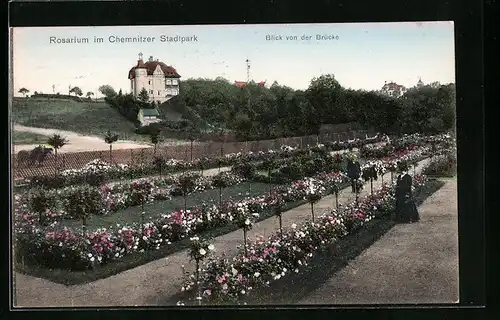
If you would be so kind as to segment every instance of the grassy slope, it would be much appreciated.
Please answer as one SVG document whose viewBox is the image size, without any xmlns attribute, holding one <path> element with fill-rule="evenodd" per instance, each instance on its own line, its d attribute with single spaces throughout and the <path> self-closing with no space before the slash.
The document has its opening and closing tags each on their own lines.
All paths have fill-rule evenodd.
<svg viewBox="0 0 500 320">
<path fill-rule="evenodd" d="M 48 136 L 38 134 L 29 132 L 18 132 L 16 131 L 12 133 L 12 143 L 17 145 L 22 144 L 44 144 L 47 142 Z"/>
<path fill-rule="evenodd" d="M 25 100 L 13 100 L 12 115 L 13 122 L 20 125 L 44 128 L 51 128 L 72 131 L 82 134 L 102 136 L 105 131 L 110 130 L 119 134 L 121 140 L 143 140 L 143 138 L 134 133 L 134 124 L 127 120 L 116 111 L 103 102 L 94 103 L 78 102 L 70 100 L 56 99 L 33 98 Z"/>
</svg>

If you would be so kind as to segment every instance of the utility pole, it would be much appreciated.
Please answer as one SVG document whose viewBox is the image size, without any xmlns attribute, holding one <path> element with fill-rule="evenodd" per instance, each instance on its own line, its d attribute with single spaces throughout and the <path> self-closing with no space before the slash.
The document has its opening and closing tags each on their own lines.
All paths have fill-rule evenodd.
<svg viewBox="0 0 500 320">
<path fill-rule="evenodd" d="M 246 59 L 245 63 L 246 61 L 247 73 L 247 84 L 249 83 L 250 79 L 250 61 L 251 60 L 247 59 Z"/>
</svg>

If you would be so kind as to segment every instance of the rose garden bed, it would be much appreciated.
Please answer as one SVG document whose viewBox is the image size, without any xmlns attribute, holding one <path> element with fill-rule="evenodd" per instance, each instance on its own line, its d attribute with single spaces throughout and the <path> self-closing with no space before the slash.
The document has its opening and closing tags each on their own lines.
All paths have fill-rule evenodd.
<svg viewBox="0 0 500 320">
<path fill-rule="evenodd" d="M 32 231 L 18 233 L 17 259 L 18 263 L 18 271 L 45 277 L 68 284 L 73 284 L 91 281 L 105 277 L 167 255 L 182 249 L 187 245 L 185 238 L 193 232 L 203 232 L 207 236 L 215 236 L 239 229 L 227 221 L 227 217 L 215 224 L 206 225 L 196 216 L 203 215 L 203 210 L 186 214 L 181 210 L 175 213 L 174 219 L 180 216 L 181 222 L 167 223 L 170 236 L 161 236 L 159 227 L 166 222 L 144 224 L 142 231 L 135 228 L 123 228 L 115 231 L 103 229 L 93 233 L 89 233 L 83 238 L 70 229 L 48 231 Z M 269 200 L 263 197 L 258 200 L 250 200 L 249 204 L 261 206 L 258 221 L 270 217 L 275 214 L 268 207 Z M 338 178 L 322 174 L 324 181 L 329 181 L 323 194 L 331 193 L 335 185 L 339 186 Z M 283 208 L 284 211 L 306 202 L 299 193 L 290 199 Z M 104 255 L 96 253 L 95 249 L 102 249 L 105 242 L 117 249 L 122 248 L 116 255 L 119 259 L 115 259 L 114 250 L 104 247 Z M 78 263 L 65 267 L 73 271 L 54 270 L 54 268 L 64 268 L 65 262 L 71 255 Z M 133 240 L 129 245 L 124 244 L 125 239 L 122 231 L 127 231 Z M 96 261 L 91 263 L 93 256 L 102 257 L 107 260 L 106 264 L 102 265 Z M 184 231 L 178 230 L 174 239 L 171 232 L 172 227 L 179 228 L 182 224 Z M 77 272 L 81 268 L 86 269 L 89 263 L 94 266 L 92 271 Z M 161 246 L 161 240 L 164 238 L 173 242 L 168 241 L 169 246 Z M 307 186 L 307 180 L 304 186 L 292 184 L 297 191 Z M 148 238 L 142 241 L 139 236 L 145 231 Z M 92 251 L 88 251 L 86 242 L 90 245 L 94 243 Z M 32 267 L 41 264 L 49 268 Z M 200 220 L 198 224 L 190 225 L 195 220 Z M 172 215 L 168 215 L 167 220 L 171 221 Z M 24 226 L 33 230 L 33 225 Z M 291 191 L 282 190 L 287 194 Z M 84 253 L 89 252 L 88 256 Z M 164 215 L 161 219 L 165 219 Z"/>
<path fill-rule="evenodd" d="M 17 233 L 16 267 L 18 271 L 49 279 L 66 284 L 77 284 L 107 277 L 120 272 L 163 257 L 189 246 L 188 237 L 195 233 L 201 234 L 205 237 L 213 237 L 239 229 L 234 223 L 229 223 L 227 216 L 222 218 L 218 216 L 209 223 L 205 223 L 207 213 L 215 215 L 217 205 L 210 208 L 206 206 L 192 208 L 191 212 L 176 210 L 152 223 L 141 223 L 142 229 L 129 227 L 102 229 L 94 229 L 118 221 L 125 223 L 139 220 L 142 207 L 139 206 L 116 212 L 108 216 L 96 216 L 91 219 L 90 232 L 83 238 L 78 228 L 62 229 L 53 229 Z M 231 196 L 230 207 L 241 203 L 258 209 L 258 221 L 271 217 L 275 214 L 269 204 L 269 185 L 264 183 L 246 182 L 227 187 L 223 197 Z M 171 208 L 177 209 L 184 206 L 184 197 L 178 197 L 173 201 L 157 202 L 145 206 L 148 216 L 159 215 Z M 218 190 L 213 189 L 189 195 L 189 204 L 196 204 L 200 201 L 218 199 Z M 287 201 L 283 208 L 283 212 L 306 202 L 301 192 Z M 335 186 L 344 188 L 345 184 L 339 185 L 338 179 L 326 177 L 320 178 L 328 180 L 323 195 L 330 194 Z M 72 258 L 81 261 L 79 266 L 74 266 L 67 270 L 57 270 L 65 265 L 65 260 L 69 259 L 68 255 L 77 255 Z M 403 155 L 401 159 L 416 160 L 415 155 L 422 157 L 422 153 L 415 152 Z M 244 201 L 240 201 L 248 192 L 252 195 L 263 195 Z M 24 228 L 35 230 L 36 226 L 24 224 Z M 167 236 L 163 235 L 162 226 L 167 226 Z M 383 165 L 388 165 L 396 160 L 390 159 Z M 66 221 L 66 223 L 78 225 L 77 221 Z M 267 181 L 266 174 L 261 175 L 261 180 Z M 147 235 L 146 239 L 141 240 L 140 234 Z M 47 266 L 40 268 L 40 261 Z M 40 259 L 40 251 L 46 256 Z M 94 256 L 102 259 L 94 262 Z"/>
</svg>

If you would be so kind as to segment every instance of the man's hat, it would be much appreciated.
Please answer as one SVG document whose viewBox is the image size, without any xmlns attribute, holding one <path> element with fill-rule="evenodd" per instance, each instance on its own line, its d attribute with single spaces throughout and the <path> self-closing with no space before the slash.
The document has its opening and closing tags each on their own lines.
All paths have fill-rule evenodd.
<svg viewBox="0 0 500 320">
<path fill-rule="evenodd" d="M 408 164 L 407 162 L 403 160 L 403 161 L 398 162 L 397 167 L 398 171 L 403 172 L 410 170 L 408 168 Z"/>
</svg>

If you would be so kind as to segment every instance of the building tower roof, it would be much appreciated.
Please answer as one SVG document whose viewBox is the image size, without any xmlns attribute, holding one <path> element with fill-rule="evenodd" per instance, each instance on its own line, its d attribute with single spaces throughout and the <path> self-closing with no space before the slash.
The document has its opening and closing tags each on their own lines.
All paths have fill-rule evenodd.
<svg viewBox="0 0 500 320">
<path fill-rule="evenodd" d="M 132 67 L 129 71 L 128 78 L 131 79 L 135 77 L 135 69 L 147 69 L 147 75 L 153 75 L 153 74 L 158 65 L 165 75 L 171 78 L 180 78 L 181 76 L 177 73 L 176 69 L 171 66 L 169 66 L 162 62 L 158 60 L 154 61 L 151 56 L 149 61 L 145 62 L 141 59 L 138 60 L 136 65 Z M 142 54 L 140 54 L 140 58 L 142 58 Z"/>
</svg>

